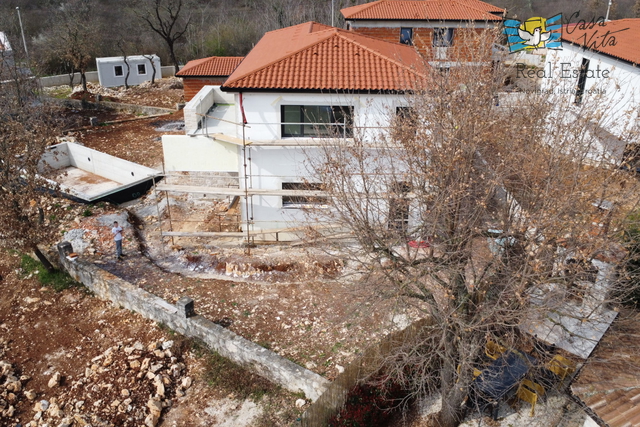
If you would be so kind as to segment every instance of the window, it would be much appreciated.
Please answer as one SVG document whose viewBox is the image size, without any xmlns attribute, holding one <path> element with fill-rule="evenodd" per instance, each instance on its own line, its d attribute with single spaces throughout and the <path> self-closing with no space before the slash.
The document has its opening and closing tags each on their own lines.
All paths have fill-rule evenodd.
<svg viewBox="0 0 640 427">
<path fill-rule="evenodd" d="M 411 107 L 406 106 L 396 107 L 396 115 L 394 124 L 394 138 L 402 140 L 415 136 L 417 132 L 418 120 L 415 110 Z"/>
<path fill-rule="evenodd" d="M 347 106 L 314 106 L 292 105 L 283 105 L 281 108 L 281 131 L 282 137 L 353 137 L 353 131 L 352 120 L 353 116 L 353 107 Z"/>
<path fill-rule="evenodd" d="M 413 45 L 412 38 L 413 40 L 413 32 L 412 28 L 401 28 L 400 33 L 400 43 L 408 45 Z"/>
<path fill-rule="evenodd" d="M 282 196 L 282 205 L 286 208 L 300 208 L 315 205 L 313 206 L 326 205 L 327 200 L 326 197 L 321 197 L 310 195 L 306 192 L 313 191 L 322 191 L 322 184 L 318 183 L 282 182 L 282 190 L 295 190 L 300 192 L 300 195 Z"/>
<path fill-rule="evenodd" d="M 453 42 L 454 34 L 454 28 L 434 28 L 433 37 L 433 47 L 448 47 L 452 46 Z"/>
<path fill-rule="evenodd" d="M 394 232 L 401 232 L 403 235 L 408 230 L 409 220 L 409 213 L 410 203 L 407 196 L 411 189 L 410 183 L 406 182 L 394 182 L 389 188 L 389 205 L 388 230 Z"/>
<path fill-rule="evenodd" d="M 124 75 L 123 68 L 124 67 L 120 65 L 116 65 L 115 67 L 114 65 L 114 73 L 116 77 L 119 77 Z"/>
<path fill-rule="evenodd" d="M 583 58 L 578 79 L 577 87 L 576 89 L 575 104 L 581 104 L 583 96 L 585 90 L 587 74 L 589 67 L 589 63 L 590 63 L 589 59 Z"/>
<path fill-rule="evenodd" d="M 137 67 L 137 71 L 138 75 L 146 75 L 146 65 L 144 64 L 138 64 Z"/>
</svg>

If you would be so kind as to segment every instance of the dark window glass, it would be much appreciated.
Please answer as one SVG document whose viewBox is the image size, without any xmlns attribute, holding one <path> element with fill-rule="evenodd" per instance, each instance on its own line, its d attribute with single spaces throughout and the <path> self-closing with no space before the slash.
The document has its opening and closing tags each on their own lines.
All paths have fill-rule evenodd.
<svg viewBox="0 0 640 427">
<path fill-rule="evenodd" d="M 454 28 L 434 28 L 433 37 L 433 47 L 447 47 L 452 46 L 453 42 L 454 34 Z"/>
<path fill-rule="evenodd" d="M 120 65 L 116 65 L 118 66 L 114 66 L 114 73 L 116 77 L 123 76 L 123 67 Z"/>
<path fill-rule="evenodd" d="M 401 28 L 400 33 L 400 43 L 402 43 L 408 45 L 413 45 L 412 38 L 413 40 L 413 32 L 412 28 Z"/>
<path fill-rule="evenodd" d="M 327 201 L 326 197 L 320 197 L 307 195 L 301 194 L 303 195 L 282 196 L 282 201 L 283 207 L 302 207 L 305 205 L 325 205 Z M 282 182 L 282 190 L 295 190 L 303 192 L 306 191 L 322 191 L 322 184 L 316 183 Z"/>
<path fill-rule="evenodd" d="M 139 75 L 145 75 L 146 73 L 146 65 L 144 64 L 138 64 L 137 67 L 137 71 Z"/>
<path fill-rule="evenodd" d="M 388 230 L 405 233 L 408 229 L 410 204 L 407 196 L 411 189 L 410 183 L 405 182 L 395 182 L 389 188 L 389 207 Z"/>
<path fill-rule="evenodd" d="M 396 114 L 394 126 L 394 136 L 399 139 L 415 136 L 417 132 L 418 120 L 415 110 L 411 107 L 396 107 Z"/>
<path fill-rule="evenodd" d="M 575 103 L 579 105 L 582 101 L 585 89 L 586 83 L 587 74 L 589 67 L 589 63 L 590 63 L 589 59 L 583 58 L 581 66 L 576 90 Z"/>
<path fill-rule="evenodd" d="M 353 107 L 347 106 L 313 106 L 291 105 L 285 105 L 281 107 L 281 129 L 282 137 L 353 137 L 353 131 L 352 118 L 353 114 Z"/>
</svg>

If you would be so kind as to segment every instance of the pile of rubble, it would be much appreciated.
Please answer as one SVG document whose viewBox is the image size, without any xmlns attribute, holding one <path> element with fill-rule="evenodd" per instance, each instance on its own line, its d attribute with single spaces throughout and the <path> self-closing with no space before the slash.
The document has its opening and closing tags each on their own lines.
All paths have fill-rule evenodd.
<svg viewBox="0 0 640 427">
<path fill-rule="evenodd" d="M 14 415 L 16 411 L 16 407 L 20 401 L 24 400 L 26 396 L 31 396 L 30 392 L 24 392 L 24 386 L 30 378 L 27 376 L 19 376 L 11 363 L 0 359 L 0 424 L 5 425 Z M 0 339 L 0 358 L 4 356 L 5 349 L 7 344 L 5 340 Z"/>
<path fill-rule="evenodd" d="M 33 390 L 21 392 L 29 378 L 14 376 L 11 365 L 0 361 L 4 382 L 2 403 L 7 408 L 2 411 L 1 421 L 12 419 L 14 409 L 10 402 L 25 399 L 33 403 L 34 418 L 24 427 L 49 426 L 65 427 L 78 426 L 108 427 L 117 426 L 139 426 L 156 427 L 164 409 L 172 406 L 173 399 L 184 396 L 193 381 L 186 374 L 186 367 L 179 352 L 173 352 L 173 341 L 163 341 L 153 342 L 146 346 L 137 341 L 128 345 L 120 343 L 109 348 L 88 363 L 84 373 L 76 376 L 63 376 L 59 371 L 53 374 L 48 383 L 49 390 L 46 394 L 56 396 L 45 399 Z"/>
<path fill-rule="evenodd" d="M 175 77 L 157 79 L 153 85 L 149 82 L 145 82 L 139 85 L 132 85 L 127 89 L 123 86 L 110 88 L 104 87 L 97 83 L 87 82 L 87 88 L 88 93 L 92 96 L 101 95 L 104 100 L 142 105 L 150 105 L 169 108 L 174 107 L 176 103 L 183 101 L 182 80 Z M 77 85 L 73 89 L 69 97 L 75 99 L 79 99 L 84 93 L 81 85 Z"/>
</svg>

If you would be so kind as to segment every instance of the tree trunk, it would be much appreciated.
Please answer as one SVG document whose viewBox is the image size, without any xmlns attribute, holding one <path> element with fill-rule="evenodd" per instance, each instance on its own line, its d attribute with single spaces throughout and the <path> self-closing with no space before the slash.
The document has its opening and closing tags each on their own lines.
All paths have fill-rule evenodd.
<svg viewBox="0 0 640 427">
<path fill-rule="evenodd" d="M 464 351 L 457 343 L 457 337 L 455 331 L 449 329 L 446 340 L 449 344 L 447 350 L 444 354 L 445 360 L 444 359 L 440 372 L 442 407 L 437 419 L 437 425 L 440 427 L 457 427 L 462 421 L 466 412 L 463 406 L 464 400 L 468 393 L 468 387 L 465 378 L 467 374 L 460 370 L 460 362 L 466 358 L 459 353 Z"/>
<path fill-rule="evenodd" d="M 169 50 L 171 61 L 173 62 L 175 73 L 174 75 L 178 73 L 180 69 L 179 68 L 178 62 L 176 57 L 175 54 L 173 43 L 168 43 Z"/>
<path fill-rule="evenodd" d="M 33 252 L 44 267 L 48 272 L 52 273 L 56 271 L 56 269 L 46 257 L 40 250 L 37 245 L 33 244 L 31 248 Z"/>
<path fill-rule="evenodd" d="M 86 75 L 84 70 L 80 70 L 82 86 L 84 92 L 87 92 L 87 84 Z"/>
<path fill-rule="evenodd" d="M 463 404 L 465 398 L 468 392 L 467 388 L 459 384 L 455 384 L 451 389 L 447 391 L 443 389 L 442 392 L 442 408 L 438 417 L 438 427 L 456 427 L 461 423 L 464 418 L 466 410 Z M 463 387 L 463 391 L 459 389 Z"/>
<path fill-rule="evenodd" d="M 75 70 L 72 68 L 68 74 L 69 76 L 69 85 L 72 91 L 74 87 Z"/>
<path fill-rule="evenodd" d="M 129 89 L 128 79 L 130 75 L 130 65 L 128 61 L 126 54 L 124 57 L 124 61 L 127 68 L 127 71 L 125 77 L 125 89 Z"/>
</svg>

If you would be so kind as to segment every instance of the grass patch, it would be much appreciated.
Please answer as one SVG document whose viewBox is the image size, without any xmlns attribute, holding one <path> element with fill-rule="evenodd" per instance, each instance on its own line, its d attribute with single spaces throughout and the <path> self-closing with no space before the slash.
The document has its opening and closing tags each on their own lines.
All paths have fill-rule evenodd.
<svg viewBox="0 0 640 427">
<path fill-rule="evenodd" d="M 63 85 L 65 86 L 59 86 L 54 89 L 51 89 L 47 91 L 48 95 L 54 98 L 64 99 L 69 97 L 72 92 L 72 89 L 67 85 Z"/>
<path fill-rule="evenodd" d="M 207 356 L 204 378 L 210 386 L 223 390 L 227 393 L 233 393 L 240 399 L 252 398 L 255 401 L 259 401 L 266 395 L 274 393 L 278 391 L 279 387 L 265 379 L 254 374 L 237 364 L 223 357 L 216 352 L 211 351 Z"/>
<path fill-rule="evenodd" d="M 40 262 L 26 255 L 22 255 L 21 260 L 21 266 L 24 277 L 34 273 L 42 285 L 48 286 L 52 288 L 57 292 L 73 287 L 82 287 L 82 285 L 76 281 L 64 271 L 58 270 L 49 273 Z"/>
</svg>

